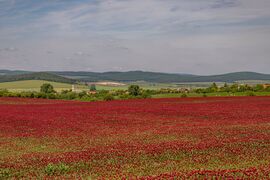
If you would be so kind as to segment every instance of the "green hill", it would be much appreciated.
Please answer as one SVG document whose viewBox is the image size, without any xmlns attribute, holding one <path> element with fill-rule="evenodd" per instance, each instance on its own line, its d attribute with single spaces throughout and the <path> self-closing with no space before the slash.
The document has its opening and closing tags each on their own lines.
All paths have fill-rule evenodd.
<svg viewBox="0 0 270 180">
<path fill-rule="evenodd" d="M 14 81 L 31 80 L 43 80 L 55 82 L 58 82 L 72 84 L 77 82 L 77 80 L 71 79 L 57 75 L 52 73 L 44 72 L 36 72 L 32 73 L 27 73 L 12 75 L 0 75 L 0 82 L 10 82 Z"/>
<path fill-rule="evenodd" d="M 4 82 L 0 83 L 0 89 L 7 89 L 11 91 L 38 91 L 40 90 L 40 86 L 45 83 L 49 83 L 53 86 L 56 91 L 67 90 L 71 89 L 72 87 L 72 85 L 71 84 L 55 82 L 40 80 L 26 80 L 22 81 Z M 80 85 L 76 85 L 76 89 L 87 89 L 87 86 Z"/>
<path fill-rule="evenodd" d="M 128 82 L 141 81 L 161 83 L 175 83 L 196 82 L 227 82 L 229 83 L 237 81 L 246 80 L 270 80 L 270 74 L 265 74 L 250 72 L 238 72 L 219 75 L 201 76 L 197 75 L 181 74 L 177 74 L 161 73 L 155 72 L 133 71 L 127 72 L 106 72 L 102 73 L 88 72 L 55 72 L 56 74 L 70 78 L 78 79 L 82 81 L 94 82 L 97 81 L 113 81 Z"/>
<path fill-rule="evenodd" d="M 0 68 L 0 75 L 17 75 L 21 74 L 32 73 L 28 71 L 16 70 L 1 70 Z"/>
<path fill-rule="evenodd" d="M 140 81 L 158 83 L 180 83 L 203 82 L 225 82 L 232 83 L 237 81 L 256 80 L 264 81 L 265 80 L 270 80 L 270 74 L 266 74 L 251 72 L 237 72 L 218 75 L 213 75 L 205 76 L 185 74 L 178 74 L 154 72 L 137 71 L 119 72 L 105 72 L 101 73 L 97 72 L 88 72 L 80 71 L 82 72 L 66 71 L 38 72 L 16 71 L 0 70 L 0 82 L 7 82 L 21 80 L 46 80 L 55 82 L 70 83 L 76 83 L 76 81 L 89 82 L 105 81 L 130 82 L 135 82 Z M 1 71 L 5 75 L 1 75 Z"/>
<path fill-rule="evenodd" d="M 79 79 L 83 81 L 93 82 L 98 81 L 111 81 L 130 82 L 138 81 L 157 82 L 180 82 L 185 81 L 186 78 L 193 77 L 193 75 L 184 75 L 163 73 L 150 72 L 136 71 L 131 71 L 127 72 L 106 72 L 102 73 L 92 72 L 55 72 L 56 74 L 67 77 Z"/>
</svg>

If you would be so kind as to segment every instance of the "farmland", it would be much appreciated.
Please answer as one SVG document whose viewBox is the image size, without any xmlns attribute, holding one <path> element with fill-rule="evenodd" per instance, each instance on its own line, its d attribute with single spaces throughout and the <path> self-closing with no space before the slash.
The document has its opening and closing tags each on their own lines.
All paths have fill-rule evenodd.
<svg viewBox="0 0 270 180">
<path fill-rule="evenodd" d="M 0 83 L 0 89 L 7 89 L 11 91 L 17 91 L 15 92 L 24 91 L 38 91 L 40 90 L 40 86 L 45 83 L 49 83 L 53 85 L 56 91 L 60 92 L 62 90 L 67 90 L 71 89 L 71 84 L 56 82 L 41 80 L 22 80 L 24 81 L 20 81 L 4 82 Z M 155 83 L 140 82 L 136 82 L 132 83 L 128 83 L 124 85 L 117 86 L 107 85 L 100 85 L 98 82 L 95 89 L 100 90 L 127 90 L 130 84 L 136 84 L 140 86 L 141 88 L 146 89 L 152 89 L 157 90 L 163 88 L 172 88 L 193 87 L 207 87 L 212 84 L 210 83 L 186 83 L 181 84 L 169 83 Z M 76 85 L 76 89 L 81 90 L 87 90 L 88 88 L 87 86 L 81 85 Z"/>
<path fill-rule="evenodd" d="M 7 89 L 11 91 L 38 91 L 40 90 L 40 86 L 45 83 L 49 83 L 53 85 L 56 91 L 60 92 L 62 90 L 67 90 L 71 89 L 72 85 L 71 84 L 55 82 L 48 81 L 42 80 L 23 80 L 25 81 L 20 81 L 6 82 L 0 83 L 0 89 Z M 87 90 L 87 87 L 82 85 L 77 85 L 76 88 L 84 90 Z"/>
<path fill-rule="evenodd" d="M 86 178 L 93 179 L 106 178 L 110 179 L 131 178 L 151 179 L 186 178 L 198 179 L 203 178 L 223 178 L 270 179 L 270 97 L 209 97 L 207 98 L 173 98 L 157 99 L 123 100 L 104 102 L 84 102 L 40 99 L 0 98 L 0 179 L 11 178 Z"/>
<path fill-rule="evenodd" d="M 22 80 L 24 81 L 20 81 L 4 82 L 0 83 L 0 89 L 7 89 L 11 91 L 39 91 L 40 87 L 43 83 L 49 83 L 53 85 L 56 90 L 56 91 L 60 92 L 62 90 L 66 90 L 71 89 L 71 84 L 56 82 L 41 80 Z M 101 85 L 97 82 L 96 89 L 99 90 L 127 90 L 129 85 L 134 84 L 139 85 L 141 88 L 146 89 L 155 89 L 168 88 L 172 88 L 193 87 L 191 88 L 198 87 L 207 87 L 211 85 L 211 83 L 184 83 L 180 84 L 172 83 L 160 83 L 140 82 L 134 82 L 132 83 L 128 83 L 124 85 L 115 86 L 109 85 Z M 80 85 L 76 85 L 76 88 L 80 90 L 87 90 L 87 86 Z"/>
</svg>

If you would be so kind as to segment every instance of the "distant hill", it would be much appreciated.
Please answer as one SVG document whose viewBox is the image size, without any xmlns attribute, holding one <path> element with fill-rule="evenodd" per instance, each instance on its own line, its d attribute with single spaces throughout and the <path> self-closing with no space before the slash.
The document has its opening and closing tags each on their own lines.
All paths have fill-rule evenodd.
<svg viewBox="0 0 270 180">
<path fill-rule="evenodd" d="M 67 77 L 81 80 L 82 81 L 94 82 L 97 81 L 116 81 L 125 82 L 144 81 L 149 82 L 168 83 L 197 82 L 232 82 L 244 80 L 270 80 L 270 74 L 264 74 L 252 72 L 238 72 L 219 75 L 202 76 L 196 75 L 183 74 L 179 74 L 159 73 L 155 72 L 133 71 L 127 72 L 106 72 L 102 73 L 88 72 L 55 72 L 56 74 Z"/>
<path fill-rule="evenodd" d="M 213 75 L 205 76 L 186 74 L 180 74 L 152 72 L 139 71 L 117 72 L 105 72 L 101 73 L 97 72 L 88 72 L 80 71 L 82 72 L 66 71 L 38 72 L 33 73 L 25 71 L 16 71 L 0 70 L 0 73 L 6 73 L 6 75 L 0 75 L 0 82 L 4 82 L 20 80 L 45 80 L 57 82 L 70 83 L 75 83 L 76 81 L 89 82 L 106 81 L 129 82 L 140 81 L 162 83 L 176 83 L 199 82 L 226 82 L 230 83 L 238 81 L 253 80 L 270 80 L 270 74 L 264 74 L 253 72 L 237 72 L 218 75 Z"/>
<path fill-rule="evenodd" d="M 0 68 L 0 75 L 17 75 L 21 74 L 32 73 L 28 71 L 16 70 L 1 70 Z"/>
<path fill-rule="evenodd" d="M 12 75 L 0 75 L 0 82 L 9 82 L 13 81 L 30 80 L 43 80 L 55 82 L 67 83 L 72 84 L 70 83 L 74 83 L 78 80 L 72 79 L 71 79 L 57 75 L 52 73 L 42 72 L 35 72 L 31 73 L 28 72 L 19 74 Z"/>
<path fill-rule="evenodd" d="M 106 72 L 102 73 L 90 72 L 55 72 L 56 74 L 67 77 L 72 78 L 79 79 L 83 81 L 93 82 L 98 81 L 111 81 L 130 82 L 138 81 L 155 82 L 179 82 L 183 81 L 188 77 L 193 77 L 193 75 L 181 75 L 177 74 L 161 73 L 152 72 L 134 71 L 131 71 L 127 72 Z"/>
<path fill-rule="evenodd" d="M 195 82 L 204 82 L 208 81 L 209 82 L 231 82 L 247 80 L 270 80 L 270 74 L 264 74 L 252 72 L 236 72 L 232 73 L 229 73 L 220 75 L 204 76 L 197 76 L 192 79 Z"/>
</svg>

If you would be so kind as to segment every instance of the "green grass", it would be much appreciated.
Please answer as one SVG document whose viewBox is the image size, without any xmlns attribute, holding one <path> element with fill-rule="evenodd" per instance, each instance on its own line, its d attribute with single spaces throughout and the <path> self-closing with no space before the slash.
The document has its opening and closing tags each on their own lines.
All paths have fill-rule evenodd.
<svg viewBox="0 0 270 180">
<path fill-rule="evenodd" d="M 205 94 L 209 97 L 224 96 L 248 96 L 248 92 L 242 92 L 232 93 L 222 92 L 218 92 L 216 93 L 207 93 Z M 167 93 L 165 94 L 159 94 L 151 96 L 154 98 L 174 98 L 181 97 L 182 94 L 177 94 Z M 254 92 L 254 95 L 257 96 L 270 96 L 270 92 Z M 193 93 L 189 93 L 188 92 L 187 97 L 202 97 L 203 95 L 204 94 Z"/>
<path fill-rule="evenodd" d="M 72 85 L 70 84 L 54 82 L 47 81 L 41 80 L 26 80 L 24 81 L 20 81 L 8 82 L 0 83 L 0 89 L 6 89 L 10 91 L 38 91 L 40 90 L 40 86 L 45 83 L 49 83 L 52 84 L 56 91 L 67 90 L 72 88 Z M 87 89 L 87 86 L 81 85 L 76 85 L 76 88 L 79 89 Z"/>
<path fill-rule="evenodd" d="M 244 80 L 242 81 L 236 81 L 237 83 L 244 84 L 254 85 L 261 84 L 269 84 L 270 82 L 270 80 Z"/>
<path fill-rule="evenodd" d="M 142 88 L 145 89 L 156 90 L 160 89 L 164 89 L 168 88 L 173 89 L 189 87 L 195 87 L 200 86 L 198 87 L 203 87 L 203 86 L 203 85 L 193 84 L 184 84 L 166 83 L 158 83 L 140 82 L 136 82 L 132 83 L 127 83 L 126 85 L 122 86 L 114 86 L 96 85 L 97 90 L 127 90 L 129 86 L 130 85 L 134 85 L 132 84 L 138 85 Z M 211 84 L 207 84 L 207 85 L 206 87 Z"/>
<path fill-rule="evenodd" d="M 122 86 L 110 86 L 100 85 L 96 85 L 96 89 L 99 90 L 110 90 L 108 91 L 113 90 L 127 90 L 128 89 L 128 85 Z"/>
</svg>

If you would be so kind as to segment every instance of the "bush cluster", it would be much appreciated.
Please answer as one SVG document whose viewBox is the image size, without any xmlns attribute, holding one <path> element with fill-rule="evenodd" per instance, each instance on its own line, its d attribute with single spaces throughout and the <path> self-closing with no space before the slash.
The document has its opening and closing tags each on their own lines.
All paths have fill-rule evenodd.
<svg viewBox="0 0 270 180">
<path fill-rule="evenodd" d="M 43 84 L 40 89 L 40 92 L 33 91 L 13 92 L 9 91 L 5 89 L 0 90 L 0 97 L 12 97 L 33 98 L 54 99 L 74 100 L 91 101 L 100 101 L 102 100 L 109 101 L 117 99 L 123 99 L 144 98 L 151 98 L 151 93 L 146 90 L 141 89 L 139 86 L 134 88 L 134 84 L 128 89 L 130 90 L 123 90 L 111 91 L 103 90 L 97 91 L 96 90 L 94 94 L 87 93 L 86 91 L 78 92 L 74 92 L 71 90 L 64 90 L 60 92 L 56 92 L 51 84 Z"/>
<path fill-rule="evenodd" d="M 250 94 L 250 92 L 270 92 L 270 87 L 266 88 L 263 87 L 263 85 L 259 84 L 255 86 L 251 86 L 246 84 L 245 85 L 233 84 L 230 86 L 225 83 L 224 86 L 220 87 L 217 86 L 216 83 L 213 83 L 210 87 L 206 88 L 200 88 L 193 91 L 196 93 L 200 93 L 204 94 L 207 93 L 224 92 L 230 93 L 243 92 L 247 92 L 245 93 Z"/>
<path fill-rule="evenodd" d="M 186 98 L 190 92 L 201 94 L 203 97 L 207 97 L 207 93 L 224 92 L 232 93 L 239 92 L 244 92 L 248 96 L 255 96 L 255 92 L 270 92 L 270 88 L 265 88 L 261 85 L 251 86 L 234 84 L 230 86 L 225 83 L 223 87 L 218 87 L 214 82 L 210 87 L 203 89 L 202 88 L 198 89 L 191 90 L 181 89 L 170 89 L 148 90 L 142 89 L 137 85 L 133 85 L 129 86 L 128 90 L 115 90 L 111 91 L 105 90 L 96 90 L 92 84 L 90 90 L 96 93 L 89 93 L 85 91 L 79 92 L 74 92 L 71 90 L 64 90 L 60 92 L 56 92 L 51 84 L 43 84 L 40 89 L 40 92 L 32 92 L 28 91 L 20 92 L 11 92 L 4 89 L 0 90 L 0 97 L 13 97 L 32 98 L 55 99 L 73 100 L 90 101 L 102 101 L 100 100 L 111 101 L 117 99 L 135 99 L 133 98 L 140 99 L 150 98 L 153 96 L 151 95 L 171 93 L 169 94 L 179 93 L 179 97 Z"/>
</svg>

